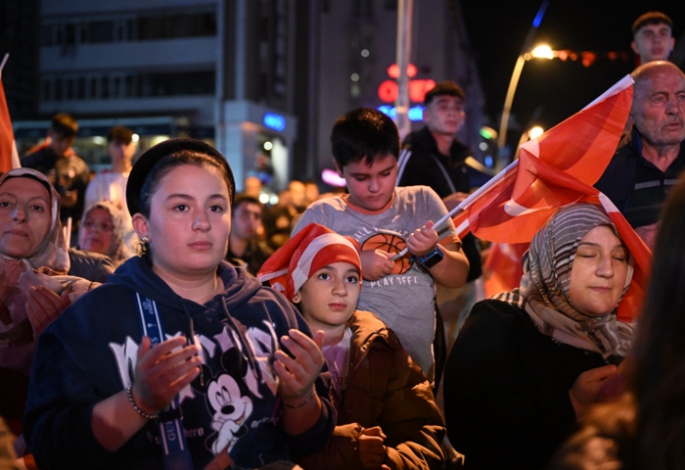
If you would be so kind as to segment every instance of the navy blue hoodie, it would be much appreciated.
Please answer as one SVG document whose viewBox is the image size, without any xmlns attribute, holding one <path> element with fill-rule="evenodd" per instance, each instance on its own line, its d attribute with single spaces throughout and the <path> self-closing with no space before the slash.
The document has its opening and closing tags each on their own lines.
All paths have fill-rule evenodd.
<svg viewBox="0 0 685 470">
<path fill-rule="evenodd" d="M 118 268 L 105 284 L 82 297 L 41 334 L 33 364 L 23 430 L 38 465 L 42 469 L 65 468 L 162 468 L 157 424 L 151 421 L 115 453 L 109 452 L 95 439 L 90 422 L 92 410 L 97 403 L 126 388 L 132 380 L 138 348 L 142 337 L 135 292 L 156 302 L 162 325 L 167 337 L 178 335 L 193 337 L 202 345 L 204 384 L 197 379 L 180 393 L 186 437 L 196 468 L 204 468 L 217 451 L 228 446 L 230 456 L 238 467 L 254 468 L 277 460 L 290 459 L 291 452 L 308 453 L 323 447 L 335 424 L 335 413 L 328 398 L 322 399 L 324 410 L 317 424 L 300 436 L 287 436 L 280 428 L 276 376 L 271 367 L 274 351 L 280 347 L 280 338 L 293 327 L 310 334 L 306 323 L 286 298 L 224 262 L 217 268 L 226 290 L 203 305 L 181 298 L 155 274 L 143 259 L 135 257 Z M 319 397 L 328 397 L 328 382 L 321 377 L 316 384 Z"/>
</svg>

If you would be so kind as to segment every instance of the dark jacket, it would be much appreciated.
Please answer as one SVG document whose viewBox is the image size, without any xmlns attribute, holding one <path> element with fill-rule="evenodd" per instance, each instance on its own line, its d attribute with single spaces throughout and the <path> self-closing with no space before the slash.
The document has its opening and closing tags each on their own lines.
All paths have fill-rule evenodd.
<svg viewBox="0 0 685 470">
<path fill-rule="evenodd" d="M 450 148 L 450 156 L 441 154 L 433 137 L 427 127 L 409 134 L 404 141 L 400 161 L 400 169 L 401 173 L 397 186 L 404 186 L 425 185 L 431 187 L 442 200 L 454 192 L 470 193 L 471 183 L 469 168 L 465 163 L 465 159 L 472 154 L 470 149 L 455 139 Z M 470 233 L 462 240 L 464 253 L 469 261 L 470 265 L 467 281 L 473 281 L 482 275 L 482 269 L 480 251 L 476 238 Z M 446 171 L 452 186 L 443 173 L 442 168 Z M 406 157 L 406 166 L 401 164 Z"/>
<path fill-rule="evenodd" d="M 274 252 L 265 242 L 260 240 L 256 236 L 248 240 L 248 244 L 242 256 L 238 256 L 231 251 L 230 242 L 229 245 L 228 252 L 226 258 L 228 260 L 233 260 L 237 259 L 245 261 L 247 271 L 255 277 L 265 262 Z"/>
<path fill-rule="evenodd" d="M 608 197 L 618 208 L 634 228 L 655 223 L 658 219 L 661 208 L 670 188 L 675 185 L 680 175 L 685 169 L 685 145 L 681 144 L 679 154 L 664 173 L 642 156 L 641 144 L 642 138 L 635 125 L 630 133 L 624 135 L 612 159 L 602 175 L 594 186 Z M 647 191 L 646 195 L 642 195 L 641 200 L 636 202 L 633 198 L 637 183 L 651 181 L 641 191 Z"/>
<path fill-rule="evenodd" d="M 86 279 L 93 282 L 104 283 L 109 275 L 115 271 L 115 267 L 112 261 L 108 256 L 98 253 L 82 251 L 72 247 L 68 252 L 70 263 L 70 269 L 68 274 Z"/>
<path fill-rule="evenodd" d="M 338 419 L 333 436 L 326 447 L 317 454 L 301 460 L 301 464 L 305 469 L 350 470 L 363 468 L 357 452 L 357 441 L 364 428 L 380 426 L 387 437 L 385 444 L 388 448 L 385 464 L 392 469 L 440 469 L 442 462 L 441 443 L 445 432 L 443 419 L 433 397 L 429 383 L 424 375 L 407 354 L 396 335 L 376 316 L 369 312 L 357 310 L 348 323 L 353 333 L 351 340 L 349 373 L 346 390 L 341 403 L 337 403 Z"/>
<path fill-rule="evenodd" d="M 523 310 L 503 301 L 485 300 L 475 305 L 456 341 L 446 364 L 444 378 L 445 414 L 450 442 L 458 452 L 465 454 L 465 470 L 519 469 L 532 470 L 544 468 L 556 450 L 575 429 L 576 419 L 568 393 L 578 376 L 583 372 L 607 364 L 601 355 L 556 342 L 539 331 L 528 314 Z"/>
<path fill-rule="evenodd" d="M 188 444 L 196 468 L 203 468 L 213 458 L 212 445 L 220 439 L 231 444 L 230 455 L 237 466 L 251 468 L 290 457 L 291 449 L 301 452 L 314 452 L 324 445 L 334 426 L 335 412 L 329 400 L 324 397 L 322 417 L 310 430 L 298 436 L 287 436 L 279 427 L 280 402 L 277 396 L 278 381 L 271 366 L 280 338 L 293 327 L 310 333 L 302 318 L 284 297 L 226 263 L 220 263 L 219 272 L 226 291 L 202 305 L 180 297 L 152 271 L 144 259 L 135 257 L 120 266 L 107 283 L 85 295 L 42 333 L 34 359 L 24 423 L 24 434 L 40 468 L 103 468 L 150 469 L 163 468 L 156 423 L 149 422 L 114 454 L 105 450 L 93 434 L 90 421 L 93 407 L 99 402 L 124 389 L 131 382 L 142 332 L 139 322 L 136 292 L 156 302 L 163 329 L 167 335 L 184 334 L 202 344 L 204 384 L 198 379 L 180 393 L 183 418 Z M 319 396 L 328 397 L 328 385 L 320 378 L 316 384 Z"/>
<path fill-rule="evenodd" d="M 68 191 L 77 191 L 77 200 L 75 205 L 71 207 L 66 207 L 63 202 L 60 211 L 60 217 L 63 223 L 70 217 L 72 217 L 75 228 L 82 215 L 84 209 L 85 191 L 90 179 L 90 170 L 86 163 L 79 157 L 75 155 L 66 157 L 57 155 L 49 146 L 21 158 L 21 166 L 38 170 L 47 176 L 58 192 L 62 197 Z"/>
<path fill-rule="evenodd" d="M 468 167 L 465 163 L 465 159 L 472 154 L 470 149 L 455 139 L 450 148 L 450 155 L 444 155 L 439 152 L 435 140 L 426 126 L 422 129 L 411 133 L 404 139 L 402 151 L 409 149 L 412 153 L 412 157 L 408 159 L 399 181 L 399 186 L 428 185 L 443 199 L 453 193 L 450 184 L 446 180 L 436 159 L 442 164 L 449 176 L 455 191 L 467 193 L 471 190 L 471 184 Z"/>
</svg>

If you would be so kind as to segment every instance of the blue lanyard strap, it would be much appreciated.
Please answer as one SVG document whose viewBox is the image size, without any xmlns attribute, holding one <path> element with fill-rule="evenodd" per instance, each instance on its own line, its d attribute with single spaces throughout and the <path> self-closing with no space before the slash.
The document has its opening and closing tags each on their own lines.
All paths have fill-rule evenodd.
<svg viewBox="0 0 685 470">
<path fill-rule="evenodd" d="M 176 396 L 170 405 L 159 414 L 158 422 L 163 451 L 163 466 L 165 470 L 192 470 L 194 466 L 187 446 L 178 396 Z M 150 337 L 152 348 L 164 341 L 164 333 L 155 302 L 136 293 L 142 331 L 144 335 Z"/>
</svg>

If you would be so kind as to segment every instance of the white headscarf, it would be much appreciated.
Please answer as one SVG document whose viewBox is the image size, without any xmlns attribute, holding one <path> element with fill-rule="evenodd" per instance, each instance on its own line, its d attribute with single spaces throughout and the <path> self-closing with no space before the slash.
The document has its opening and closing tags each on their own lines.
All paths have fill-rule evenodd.
<svg viewBox="0 0 685 470">
<path fill-rule="evenodd" d="M 113 226 L 112 239 L 108 251 L 104 254 L 110 258 L 116 267 L 131 256 L 125 242 L 125 238 L 127 230 L 127 224 L 122 211 L 115 205 L 107 201 L 100 201 L 91 205 L 84 211 L 79 229 L 79 243 L 85 226 L 85 222 L 90 212 L 98 208 L 106 210 L 111 216 Z"/>
<path fill-rule="evenodd" d="M 59 195 L 46 176 L 38 171 L 27 168 L 17 168 L 9 171 L 0 177 L 0 187 L 9 179 L 21 177 L 35 180 L 44 185 L 49 192 L 50 197 L 51 217 L 50 227 L 46 236 L 33 253 L 29 254 L 24 258 L 33 268 L 37 269 L 43 267 L 47 267 L 56 273 L 61 273 L 65 274 L 69 271 L 70 265 L 67 249 L 67 245 L 65 240 L 60 221 L 60 199 Z"/>
</svg>

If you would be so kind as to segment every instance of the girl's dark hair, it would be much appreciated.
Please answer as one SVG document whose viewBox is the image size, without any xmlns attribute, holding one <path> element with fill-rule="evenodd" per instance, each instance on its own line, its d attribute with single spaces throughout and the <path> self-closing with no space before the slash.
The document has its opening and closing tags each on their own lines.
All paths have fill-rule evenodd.
<svg viewBox="0 0 685 470">
<path fill-rule="evenodd" d="M 685 173 L 671 190 L 661 213 L 661 225 L 656 238 L 650 278 L 633 350 L 631 380 L 637 406 L 636 450 L 639 468 L 659 470 L 685 468 L 685 340 L 685 243 Z"/>
</svg>

